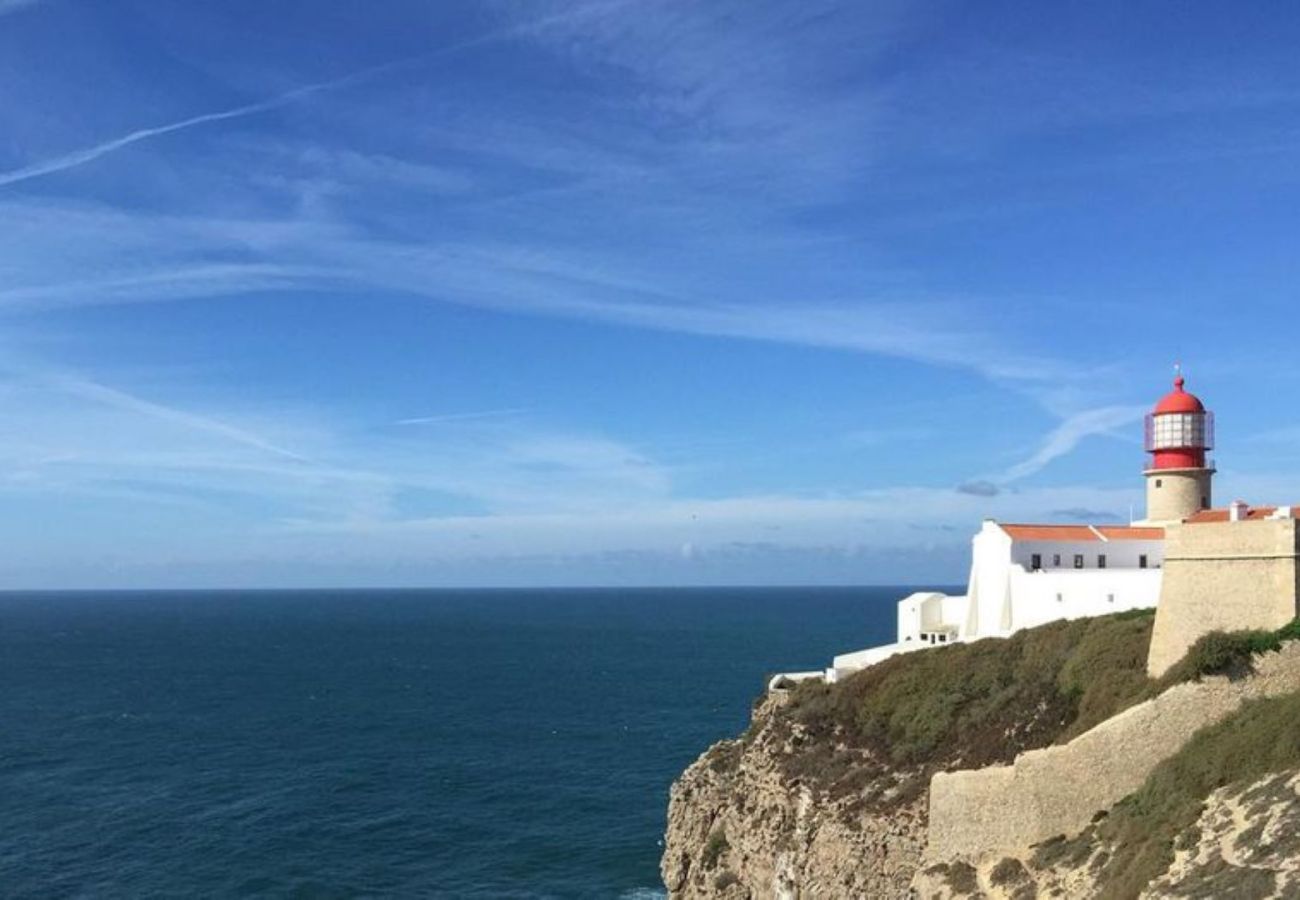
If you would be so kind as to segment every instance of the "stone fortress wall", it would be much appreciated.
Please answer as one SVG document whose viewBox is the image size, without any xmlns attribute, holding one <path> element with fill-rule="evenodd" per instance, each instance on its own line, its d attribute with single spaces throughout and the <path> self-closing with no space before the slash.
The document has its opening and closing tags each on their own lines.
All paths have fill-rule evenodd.
<svg viewBox="0 0 1300 900">
<path fill-rule="evenodd" d="M 1172 525 L 1167 528 L 1163 580 L 1148 661 L 1148 674 L 1158 678 L 1183 657 L 1196 640 L 1209 632 L 1255 629 L 1278 629 L 1298 615 L 1297 598 L 1300 594 L 1300 569 L 1297 565 L 1300 536 L 1295 518 L 1289 518 Z"/>
<path fill-rule="evenodd" d="M 935 774 L 930 785 L 928 842 L 925 856 L 930 860 L 976 859 L 987 854 L 1010 854 L 1056 836 L 1080 833 L 1096 815 L 1136 790 L 1160 762 L 1176 753 L 1197 730 L 1222 720 L 1249 699 L 1279 695 L 1300 690 L 1300 641 L 1257 660 L 1255 674 L 1233 682 L 1224 676 L 1179 685 L 1102 723 L 1067 744 L 1025 752 L 1011 765 Z"/>
</svg>

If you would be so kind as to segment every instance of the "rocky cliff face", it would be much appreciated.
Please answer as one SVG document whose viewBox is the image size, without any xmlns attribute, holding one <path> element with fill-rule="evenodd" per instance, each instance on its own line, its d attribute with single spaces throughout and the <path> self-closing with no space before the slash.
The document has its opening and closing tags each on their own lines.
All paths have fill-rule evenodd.
<svg viewBox="0 0 1300 900">
<path fill-rule="evenodd" d="M 671 896 L 683 900 L 694 898 L 907 897 L 925 842 L 925 796 L 897 796 L 898 774 L 866 753 L 837 748 L 832 767 L 828 756 L 809 746 L 797 727 L 779 716 L 779 702 L 768 700 L 756 710 L 753 726 L 743 738 L 717 743 L 680 777 L 672 787 L 662 873 Z"/>
<path fill-rule="evenodd" d="M 715 744 L 672 787 L 662 874 L 672 898 L 1029 898 L 1300 897 L 1300 621 L 1275 635 L 1261 632 L 1206 636 L 1180 665 L 1177 680 L 1148 681 L 1143 666 L 1150 621 L 1119 616 L 1027 630 L 1003 641 L 984 641 L 898 657 L 829 686 L 808 682 L 761 701 L 745 736 Z M 980 814 L 956 819 L 944 811 L 944 785 L 956 779 L 1003 774 L 1021 763 L 1044 777 L 1007 781 L 971 807 Z M 1018 808 L 1034 809 L 1063 791 L 1084 813 L 1027 831 L 1002 828 Z M 1152 710 L 1182 708 L 1190 697 L 1208 714 L 1171 732 L 1152 726 Z M 1124 740 L 1113 748 L 1102 737 L 1130 733 L 1167 750 L 1144 764 Z M 1084 789 L 1125 764 L 1142 770 L 1103 797 Z M 943 840 L 945 820 L 952 830 L 985 828 L 981 840 Z M 1203 699 L 1219 693 L 1236 699 L 1221 709 Z M 1096 744 L 1105 752 L 1079 755 Z"/>
</svg>

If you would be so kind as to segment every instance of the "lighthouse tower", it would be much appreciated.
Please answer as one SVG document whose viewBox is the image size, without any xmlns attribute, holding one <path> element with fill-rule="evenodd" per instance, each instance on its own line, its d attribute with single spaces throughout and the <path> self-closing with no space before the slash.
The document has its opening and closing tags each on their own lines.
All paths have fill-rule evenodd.
<svg viewBox="0 0 1300 900">
<path fill-rule="evenodd" d="M 1213 463 L 1207 459 L 1207 451 L 1213 448 L 1214 428 L 1213 416 L 1198 398 L 1184 389 L 1185 381 L 1180 370 L 1174 382 L 1174 390 L 1161 399 L 1146 418 L 1145 449 L 1151 456 L 1150 465 L 1144 472 L 1147 483 L 1147 521 L 1153 524 L 1177 522 L 1211 506 Z"/>
</svg>

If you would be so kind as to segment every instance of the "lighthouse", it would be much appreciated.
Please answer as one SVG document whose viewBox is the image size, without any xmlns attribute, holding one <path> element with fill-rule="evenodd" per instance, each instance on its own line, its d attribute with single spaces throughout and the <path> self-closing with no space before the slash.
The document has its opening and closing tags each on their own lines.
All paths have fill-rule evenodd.
<svg viewBox="0 0 1300 900">
<path fill-rule="evenodd" d="M 1180 370 L 1174 382 L 1174 390 L 1161 399 L 1146 418 L 1145 451 L 1151 455 L 1150 464 L 1144 472 L 1147 484 L 1147 522 L 1153 524 L 1180 522 L 1201 510 L 1210 508 L 1212 499 L 1212 480 L 1215 470 L 1206 453 L 1213 448 L 1214 428 L 1213 414 L 1207 411 L 1200 399 L 1185 390 L 1185 380 Z"/>
</svg>

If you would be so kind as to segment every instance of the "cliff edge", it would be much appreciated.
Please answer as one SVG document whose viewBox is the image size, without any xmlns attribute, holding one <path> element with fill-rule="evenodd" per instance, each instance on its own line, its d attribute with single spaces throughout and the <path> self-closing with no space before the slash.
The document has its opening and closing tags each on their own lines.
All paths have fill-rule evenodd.
<svg viewBox="0 0 1300 900">
<path fill-rule="evenodd" d="M 1128 709 L 1130 719 L 1178 683 L 1217 675 L 1198 690 L 1254 678 L 1254 654 L 1279 649 L 1279 638 L 1265 633 L 1209 636 L 1166 678 L 1154 682 L 1144 670 L 1153 619 L 1145 612 L 1043 625 L 1002 640 L 989 640 L 896 657 L 833 685 L 806 683 L 767 696 L 756 706 L 750 728 L 740 738 L 716 743 L 672 787 L 662 873 L 673 898 L 926 897 L 1222 896 L 1223 879 L 1234 877 L 1234 896 L 1278 896 L 1296 887 L 1297 874 L 1288 840 L 1300 818 L 1300 693 L 1273 690 L 1266 698 L 1243 690 L 1243 702 L 1223 711 L 1219 723 L 1172 747 L 1135 793 L 1080 824 L 1078 832 L 995 852 L 934 855 L 930 830 L 930 782 L 936 772 L 995 772 L 1022 757 L 1052 756 Z M 1300 646 L 1290 646 L 1262 668 L 1300 672 Z"/>
</svg>

